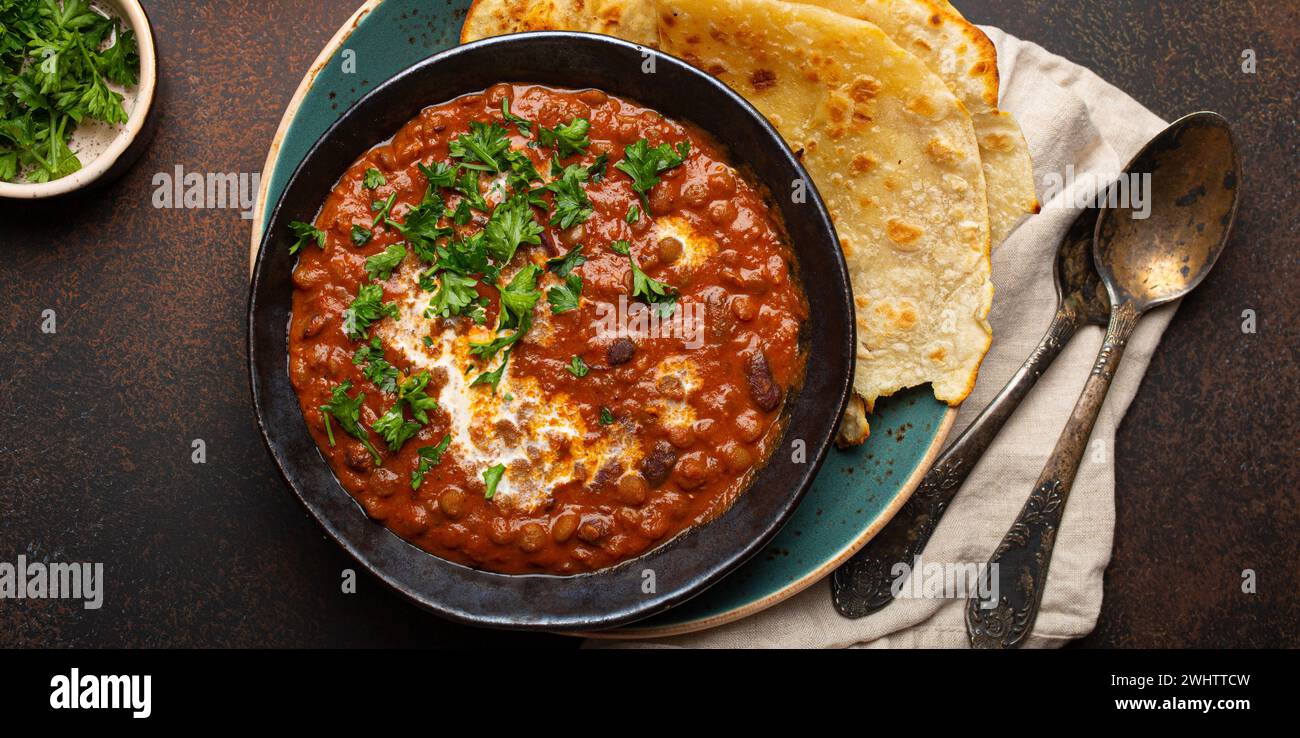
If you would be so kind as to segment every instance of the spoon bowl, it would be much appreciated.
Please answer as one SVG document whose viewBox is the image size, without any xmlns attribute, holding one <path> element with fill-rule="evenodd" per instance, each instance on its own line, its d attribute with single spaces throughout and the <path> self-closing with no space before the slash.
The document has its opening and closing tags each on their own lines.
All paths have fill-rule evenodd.
<svg viewBox="0 0 1300 738">
<path fill-rule="evenodd" d="M 1095 263 L 1113 304 L 1132 300 L 1140 313 L 1183 296 L 1203 280 L 1224 248 L 1236 214 L 1241 176 L 1241 163 L 1235 139 L 1224 117 L 1212 112 L 1198 112 L 1179 119 L 1134 156 L 1123 181 L 1111 186 L 1120 190 L 1114 205 L 1101 210 L 1094 238 Z M 1139 176 L 1142 187 L 1132 186 Z"/>
</svg>

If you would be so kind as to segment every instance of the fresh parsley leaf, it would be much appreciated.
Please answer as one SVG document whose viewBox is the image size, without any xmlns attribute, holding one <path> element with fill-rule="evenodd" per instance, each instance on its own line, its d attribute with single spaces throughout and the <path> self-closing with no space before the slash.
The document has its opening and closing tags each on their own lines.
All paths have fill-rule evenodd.
<svg viewBox="0 0 1300 738">
<path fill-rule="evenodd" d="M 613 424 L 615 420 L 614 416 L 611 410 L 607 407 L 601 406 L 600 413 L 599 424 L 605 426 Z"/>
<path fill-rule="evenodd" d="M 388 280 L 392 273 L 400 264 L 407 254 L 405 243 L 398 242 L 390 245 L 383 251 L 368 258 L 365 263 L 365 269 L 371 280 Z"/>
<path fill-rule="evenodd" d="M 402 402 L 397 402 L 370 426 L 378 434 L 386 441 L 390 451 L 397 452 L 407 440 L 416 435 L 421 427 L 419 423 L 403 418 Z"/>
<path fill-rule="evenodd" d="M 372 202 L 371 208 L 376 214 L 372 221 L 372 228 L 376 227 L 379 223 L 389 217 L 392 208 L 396 200 L 397 193 L 393 192 L 384 200 L 379 200 Z"/>
<path fill-rule="evenodd" d="M 367 189 L 374 189 L 387 184 L 386 177 L 377 169 L 372 167 L 367 169 L 364 175 L 363 184 Z"/>
<path fill-rule="evenodd" d="M 350 382 L 346 381 L 333 388 L 330 402 L 318 408 L 326 415 L 327 430 L 329 427 L 329 417 L 336 419 L 345 431 L 359 440 L 372 456 L 376 464 L 381 463 L 381 457 L 370 441 L 366 430 L 360 421 L 360 409 L 365 399 L 364 393 L 360 393 L 354 398 L 349 397 L 347 393 L 351 388 Z"/>
<path fill-rule="evenodd" d="M 607 171 L 608 155 L 603 153 L 598 155 L 591 165 L 587 168 L 590 181 L 594 184 L 599 183 L 606 175 Z"/>
<path fill-rule="evenodd" d="M 442 162 L 435 162 L 431 166 L 427 166 L 422 163 L 417 163 L 417 168 L 425 177 L 431 187 L 452 188 L 455 182 L 457 174 L 456 168 Z"/>
<path fill-rule="evenodd" d="M 354 246 L 359 247 L 363 246 L 369 242 L 372 236 L 372 231 L 357 225 L 353 225 L 351 231 L 351 240 Z"/>
<path fill-rule="evenodd" d="M 439 197 L 410 209 L 406 214 L 404 222 L 398 223 L 390 219 L 386 223 L 396 230 L 411 243 L 413 249 L 419 258 L 430 262 L 434 258 L 437 241 L 455 233 L 451 227 L 438 227 L 438 222 L 444 212 L 443 203 Z"/>
<path fill-rule="evenodd" d="M 582 182 L 586 181 L 589 175 L 587 169 L 575 164 L 564 168 L 559 178 L 544 187 L 554 195 L 554 211 L 549 224 L 564 229 L 584 222 L 590 217 L 593 211 L 589 200 L 582 186 Z"/>
<path fill-rule="evenodd" d="M 368 345 L 364 345 L 354 353 L 353 363 L 358 366 L 364 365 L 363 375 L 383 392 L 392 394 L 396 392 L 396 380 L 398 376 L 398 370 L 385 359 L 379 337 L 375 336 Z"/>
<path fill-rule="evenodd" d="M 420 487 L 426 474 L 434 467 L 440 464 L 441 458 L 449 446 L 452 437 L 448 434 L 437 445 L 421 447 L 417 451 L 419 462 L 417 468 L 411 475 L 411 489 L 416 491 Z"/>
<path fill-rule="evenodd" d="M 290 255 L 295 254 L 308 244 L 314 241 L 321 250 L 325 248 L 326 233 L 322 230 L 315 228 L 312 224 L 299 221 L 290 222 L 290 227 L 296 237 L 296 241 L 291 246 L 289 250 Z"/>
<path fill-rule="evenodd" d="M 532 310 L 541 297 L 541 293 L 536 288 L 536 282 L 540 269 L 530 262 L 524 265 L 500 292 L 501 315 L 499 320 L 501 328 L 520 327 L 525 319 L 530 318 Z"/>
<path fill-rule="evenodd" d="M 489 253 L 499 264 L 508 264 L 512 259 L 518 246 L 523 243 L 539 244 L 543 228 L 535 219 L 527 195 L 516 194 L 495 208 L 492 212 L 484 229 L 485 242 Z"/>
<path fill-rule="evenodd" d="M 497 464 L 484 471 L 482 475 L 486 485 L 485 499 L 491 500 L 494 497 L 495 493 L 505 471 L 505 466 L 502 464 Z"/>
<path fill-rule="evenodd" d="M 461 315 L 474 303 L 478 296 L 476 289 L 477 279 L 460 275 L 449 271 L 443 271 L 437 274 L 439 285 L 429 306 L 424 313 L 426 318 L 439 317 L 446 318 Z"/>
<path fill-rule="evenodd" d="M 683 163 L 690 152 L 690 145 L 688 140 L 680 142 L 675 150 L 665 142 L 652 148 L 644 138 L 624 148 L 624 158 L 616 164 L 615 168 L 627 174 L 632 180 L 632 187 L 641 199 L 644 206 L 648 204 L 647 193 L 660 182 L 659 174 Z"/>
<path fill-rule="evenodd" d="M 522 150 L 511 150 L 504 156 L 510 168 L 510 173 L 507 178 L 507 184 L 516 192 L 528 192 L 531 188 L 531 182 L 543 179 L 532 161 Z"/>
<path fill-rule="evenodd" d="M 532 135 L 532 122 L 511 113 L 510 106 L 511 100 L 507 97 L 502 99 L 502 109 L 503 117 L 507 122 L 514 123 L 522 135 L 529 137 Z"/>
<path fill-rule="evenodd" d="M 359 287 L 357 296 L 343 314 L 343 330 L 350 339 L 359 340 L 365 338 L 369 326 L 375 321 L 383 317 L 397 317 L 398 311 L 396 303 L 383 303 L 383 289 L 379 284 L 367 283 Z"/>
<path fill-rule="evenodd" d="M 578 378 L 584 378 L 589 372 L 589 367 L 580 356 L 574 355 L 566 369 L 574 376 Z"/>
<path fill-rule="evenodd" d="M 652 305 L 664 317 L 670 316 L 675 308 L 677 297 L 677 289 L 650 277 L 641 270 L 635 258 L 630 252 L 630 244 L 626 241 L 619 240 L 610 244 L 610 248 L 617 253 L 628 257 L 633 276 L 633 283 L 632 296 L 641 298 L 647 303 Z"/>
<path fill-rule="evenodd" d="M 641 210 L 638 204 L 634 203 L 628 207 L 628 210 L 624 220 L 630 225 L 638 222 L 641 216 Z"/>
<path fill-rule="evenodd" d="M 502 355 L 502 359 L 501 363 L 496 370 L 483 373 L 478 376 L 471 382 L 470 386 L 476 386 L 482 384 L 490 385 L 494 395 L 506 368 L 511 354 L 511 350 L 506 350 Z"/>
<path fill-rule="evenodd" d="M 404 402 L 411 408 L 413 418 L 423 425 L 429 422 L 427 413 L 437 409 L 438 405 L 435 399 L 427 395 L 425 391 L 431 377 L 428 371 L 423 371 L 403 381 L 398 390 L 398 402 Z"/>
<path fill-rule="evenodd" d="M 587 135 L 591 126 L 587 119 L 575 118 L 566 124 L 562 124 L 554 128 L 539 127 L 539 140 L 542 145 L 555 148 L 562 158 L 577 154 L 584 153 L 591 142 Z"/>
<path fill-rule="evenodd" d="M 499 335 L 487 343 L 470 342 L 470 352 L 477 356 L 489 359 L 502 349 L 510 347 L 521 339 L 531 329 L 531 318 L 528 314 L 520 319 L 520 325 L 509 335 Z"/>
<path fill-rule="evenodd" d="M 462 199 L 458 204 L 452 216 L 453 222 L 458 225 L 465 225 L 471 222 L 472 216 L 468 199 Z"/>
<path fill-rule="evenodd" d="M 546 263 L 546 268 L 559 277 L 567 277 L 572 271 L 586 262 L 586 258 L 582 254 L 582 244 L 577 244 L 573 249 L 563 256 L 550 259 Z"/>
<path fill-rule="evenodd" d="M 583 286 L 583 281 L 581 276 L 577 274 L 569 274 L 562 285 L 551 288 L 547 293 L 547 298 L 553 314 L 559 314 L 577 309 L 580 304 L 580 297 Z"/>
<path fill-rule="evenodd" d="M 492 263 L 489 259 L 484 233 L 479 231 L 464 239 L 452 240 L 444 247 L 439 247 L 435 267 L 440 270 L 449 270 L 464 276 L 482 275 L 483 281 L 494 285 L 499 277 L 500 268 Z"/>
<path fill-rule="evenodd" d="M 462 204 L 468 203 L 468 206 L 483 212 L 487 212 L 489 208 L 479 189 L 479 172 L 473 169 L 463 168 L 452 189 L 463 196 Z M 464 222 L 468 223 L 468 217 Z M 459 206 L 457 213 L 459 217 Z"/>
<path fill-rule="evenodd" d="M 473 166 L 474 162 L 480 163 L 490 170 L 498 172 L 506 170 L 503 155 L 509 150 L 510 144 L 506 129 L 494 122 L 490 123 L 471 121 L 469 132 L 454 139 L 449 146 L 449 153 L 451 157 L 467 162 L 466 166 Z"/>
</svg>

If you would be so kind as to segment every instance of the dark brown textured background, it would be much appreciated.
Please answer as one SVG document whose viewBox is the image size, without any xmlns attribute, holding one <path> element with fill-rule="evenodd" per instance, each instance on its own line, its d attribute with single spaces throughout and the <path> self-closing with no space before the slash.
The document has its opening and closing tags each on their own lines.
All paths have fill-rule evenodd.
<svg viewBox="0 0 1300 738">
<path fill-rule="evenodd" d="M 106 562 L 108 587 L 104 609 L 90 612 L 69 601 L 0 601 L 0 646 L 149 646 L 570 645 L 565 638 L 469 630 L 423 614 L 364 577 L 355 596 L 339 594 L 340 572 L 353 564 L 310 520 L 279 479 L 254 427 L 243 361 L 248 225 L 235 211 L 157 210 L 150 206 L 152 175 L 182 164 L 188 172 L 258 172 L 283 109 L 314 55 L 357 6 L 357 0 L 236 0 L 204 2 L 147 1 L 162 56 L 161 120 L 156 140 L 132 171 L 109 189 L 54 205 L 0 204 L 0 562 L 27 558 Z M 1246 198 L 1231 245 L 1207 282 L 1182 305 L 1119 432 L 1116 546 L 1098 626 L 1083 646 L 1300 646 L 1300 544 L 1297 540 L 1300 432 L 1290 401 L 1300 386 L 1297 283 L 1296 92 L 1300 87 L 1300 13 L 1296 2 L 1187 0 L 957 0 L 975 22 L 994 24 L 1090 67 L 1167 119 L 1199 109 L 1217 109 L 1233 122 L 1245 148 Z M 1258 73 L 1242 74 L 1240 55 L 1248 47 L 1258 54 Z M 58 334 L 40 333 L 41 311 L 56 310 Z M 191 440 L 207 442 L 207 464 L 191 464 Z M 1242 570 L 1257 572 L 1258 594 L 1240 592 Z M 1258 333 L 1242 334 L 1242 312 L 1256 311 Z"/>
</svg>

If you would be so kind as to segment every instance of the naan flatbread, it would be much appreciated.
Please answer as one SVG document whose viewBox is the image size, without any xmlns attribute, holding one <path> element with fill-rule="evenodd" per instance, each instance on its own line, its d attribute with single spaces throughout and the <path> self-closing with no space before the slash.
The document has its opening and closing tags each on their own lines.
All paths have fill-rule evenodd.
<svg viewBox="0 0 1300 738">
<path fill-rule="evenodd" d="M 647 0 L 473 0 L 460 34 L 462 43 L 497 35 L 537 30 L 574 30 L 611 35 L 640 44 L 653 46 L 657 44 L 657 30 L 653 4 Z"/>
<path fill-rule="evenodd" d="M 965 105 L 972 118 L 980 150 L 987 187 L 992 243 L 994 247 L 1001 243 L 1026 215 L 1038 212 L 1039 206 L 1034 187 L 1032 164 L 1023 134 L 1013 116 L 997 109 L 999 98 L 999 80 L 996 51 L 992 43 L 979 28 L 970 23 L 945 0 L 790 0 L 814 5 L 873 23 L 942 78 Z"/>
<path fill-rule="evenodd" d="M 867 438 L 867 414 L 877 397 L 929 382 L 937 398 L 956 406 L 968 395 L 992 336 L 986 320 L 992 297 L 988 258 L 990 235 L 986 187 L 975 130 L 966 108 L 945 81 L 873 23 L 811 5 L 768 0 L 639 0 L 654 3 L 658 47 L 718 76 L 752 102 L 800 154 L 836 223 L 853 282 L 859 343 L 856 360 L 855 393 L 840 439 L 850 444 Z M 513 19 L 538 16 L 527 8 L 554 0 L 478 0 L 467 18 L 463 41 L 523 29 Z M 527 28 L 585 29 L 571 20 Z M 646 36 L 619 35 L 646 44 Z"/>
<path fill-rule="evenodd" d="M 948 85 L 873 24 L 817 7 L 770 0 L 658 0 L 660 48 L 718 76 L 752 102 L 777 128 L 801 157 L 833 216 L 849 266 L 857 309 L 858 347 L 854 390 L 870 405 L 879 397 L 929 381 L 938 399 L 957 405 L 968 395 L 992 334 L 986 320 L 992 297 L 988 257 L 989 233 L 983 174 L 972 122 Z"/>
</svg>

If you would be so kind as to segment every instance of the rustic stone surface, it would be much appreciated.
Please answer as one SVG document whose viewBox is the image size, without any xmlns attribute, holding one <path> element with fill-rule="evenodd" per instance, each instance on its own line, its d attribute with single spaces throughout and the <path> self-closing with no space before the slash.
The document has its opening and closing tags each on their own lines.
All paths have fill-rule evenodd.
<svg viewBox="0 0 1300 738">
<path fill-rule="evenodd" d="M 152 176 L 181 164 L 189 171 L 257 172 L 285 103 L 319 48 L 355 8 L 356 0 L 233 0 L 221 3 L 148 3 L 162 53 L 162 117 L 155 143 L 124 178 L 105 190 L 50 205 L 0 204 L 0 336 L 7 367 L 0 377 L 0 561 L 27 558 L 104 561 L 108 582 L 104 609 L 86 612 L 75 601 L 0 602 L 0 646 L 568 645 L 567 639 L 457 628 L 407 605 L 362 574 L 357 595 L 340 594 L 340 572 L 353 562 L 325 537 L 286 490 L 255 432 L 244 365 L 247 223 L 235 211 L 157 210 L 150 206 Z M 1181 308 L 1118 435 L 1117 546 L 1098 627 L 1082 646 L 1300 646 L 1297 440 L 1300 434 L 1288 397 L 1300 384 L 1297 355 L 1296 89 L 1300 89 L 1300 19 L 1292 3 L 1191 0 L 1132 1 L 966 0 L 957 4 L 976 22 L 993 23 L 1089 66 L 1167 118 L 1209 107 L 1233 120 L 1245 148 L 1246 199 L 1232 243 L 1209 280 Z M 1240 53 L 1255 48 L 1259 73 L 1241 74 Z M 1241 571 L 1257 571 L 1259 593 L 1240 593 Z M 56 310 L 58 334 L 40 333 L 41 311 Z M 1241 312 L 1257 311 L 1258 334 L 1241 333 Z M 191 464 L 191 441 L 206 442 L 207 464 Z"/>
</svg>

